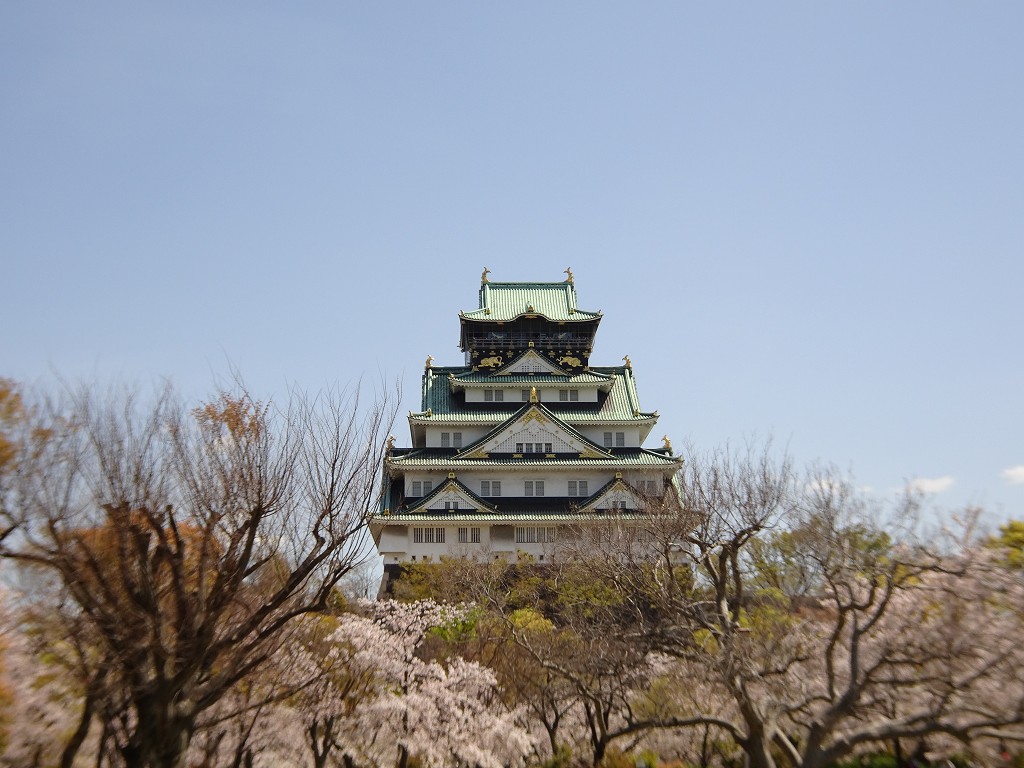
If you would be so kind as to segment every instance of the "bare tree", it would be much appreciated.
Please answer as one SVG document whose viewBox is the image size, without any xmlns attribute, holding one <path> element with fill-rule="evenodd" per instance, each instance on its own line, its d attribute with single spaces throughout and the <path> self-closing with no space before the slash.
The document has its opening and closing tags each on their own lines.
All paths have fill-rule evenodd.
<svg viewBox="0 0 1024 768">
<path fill-rule="evenodd" d="M 124 763 L 130 767 L 181 768 L 199 718 L 279 648 L 283 632 L 297 617 L 326 608 L 336 584 L 360 562 L 365 542 L 364 517 L 376 503 L 384 440 L 394 415 L 385 400 L 364 406 L 357 391 L 312 398 L 295 393 L 283 409 L 256 401 L 242 388 L 195 409 L 183 408 L 168 387 L 149 404 L 131 393 L 107 397 L 85 388 L 23 411 L 34 445 L 18 454 L 17 472 L 7 474 L 0 530 L 10 530 L 0 553 L 26 567 L 47 571 L 70 599 L 74 616 L 95 648 L 80 658 L 96 662 L 93 708 Z"/>
<path fill-rule="evenodd" d="M 676 659 L 678 680 L 698 679 L 711 688 L 707 697 L 728 707 L 680 708 L 661 719 L 664 727 L 711 726 L 726 734 L 744 750 L 753 768 L 774 768 L 778 759 L 808 768 L 820 768 L 860 749 L 875 748 L 888 740 L 946 735 L 964 742 L 1007 733 L 1024 719 L 1022 660 L 1015 639 L 1022 630 L 1022 586 L 968 543 L 925 546 L 904 531 L 888 534 L 872 523 L 862 499 L 834 473 L 817 472 L 799 481 L 786 457 L 776 457 L 767 449 L 691 456 L 677 479 L 677 494 L 650 508 L 647 546 L 591 548 L 588 566 L 621 589 L 652 645 Z M 895 519 L 914 517 L 914 499 L 903 500 Z"/>
</svg>

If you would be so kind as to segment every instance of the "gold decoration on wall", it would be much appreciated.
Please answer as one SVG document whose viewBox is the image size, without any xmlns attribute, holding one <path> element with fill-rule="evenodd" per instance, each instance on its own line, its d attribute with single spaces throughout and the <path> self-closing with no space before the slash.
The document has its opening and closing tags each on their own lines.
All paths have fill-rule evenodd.
<svg viewBox="0 0 1024 768">
<path fill-rule="evenodd" d="M 535 386 L 532 386 L 530 390 L 530 402 L 535 403 L 539 402 L 537 390 Z"/>
<path fill-rule="evenodd" d="M 468 454 L 462 457 L 468 459 L 489 459 L 489 453 L 481 450 L 482 451 L 477 451 L 471 454 Z"/>
<path fill-rule="evenodd" d="M 580 367 L 582 364 L 581 360 L 577 357 L 573 356 L 563 356 L 558 358 L 557 358 L 556 362 L 563 365 L 567 365 L 570 367 Z"/>
<path fill-rule="evenodd" d="M 532 409 L 523 416 L 522 423 L 527 423 L 531 421 L 536 421 L 542 424 L 548 422 L 548 418 L 538 409 Z"/>
<path fill-rule="evenodd" d="M 580 458 L 595 459 L 606 458 L 608 457 L 604 454 L 596 451 L 592 449 L 586 449 L 578 454 Z"/>
<path fill-rule="evenodd" d="M 500 367 L 503 361 L 503 357 L 495 355 L 490 357 L 484 358 L 479 361 L 478 367 L 487 368 Z"/>
</svg>

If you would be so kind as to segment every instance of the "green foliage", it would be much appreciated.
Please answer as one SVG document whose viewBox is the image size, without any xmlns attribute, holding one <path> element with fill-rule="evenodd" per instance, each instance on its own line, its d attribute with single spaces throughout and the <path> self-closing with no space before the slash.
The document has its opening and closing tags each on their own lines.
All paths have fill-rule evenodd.
<svg viewBox="0 0 1024 768">
<path fill-rule="evenodd" d="M 881 753 L 867 754 L 834 763 L 832 768 L 898 768 L 899 763 L 894 754 L 887 753 Z"/>
<path fill-rule="evenodd" d="M 893 543 L 889 533 L 864 524 L 837 526 L 834 521 L 820 517 L 814 517 L 791 529 L 773 531 L 749 542 L 747 552 L 752 585 L 763 593 L 795 597 L 815 594 L 822 587 L 825 574 L 838 568 L 868 573 L 874 572 L 887 561 Z"/>
<path fill-rule="evenodd" d="M 1012 520 L 999 527 L 1000 535 L 996 537 L 991 537 L 985 545 L 991 548 L 1001 550 L 1004 564 L 1008 567 L 1017 570 L 1024 570 L 1024 521 Z"/>
<path fill-rule="evenodd" d="M 461 644 L 474 640 L 477 634 L 477 629 L 485 614 L 484 608 L 475 606 L 463 615 L 450 619 L 443 624 L 432 628 L 429 633 L 433 637 L 450 644 Z"/>
<path fill-rule="evenodd" d="M 574 764 L 572 751 L 567 745 L 562 744 L 555 755 L 541 764 L 541 768 L 571 768 Z"/>
</svg>

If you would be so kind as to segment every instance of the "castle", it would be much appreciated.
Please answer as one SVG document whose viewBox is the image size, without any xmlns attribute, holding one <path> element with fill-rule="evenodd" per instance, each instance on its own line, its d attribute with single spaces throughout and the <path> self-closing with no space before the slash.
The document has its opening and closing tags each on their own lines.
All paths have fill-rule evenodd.
<svg viewBox="0 0 1024 768">
<path fill-rule="evenodd" d="M 631 360 L 626 355 L 619 366 L 594 366 L 589 359 L 602 313 L 579 309 L 571 269 L 565 281 L 552 283 L 491 282 L 486 268 L 481 278 L 478 309 L 460 312 L 460 345 L 465 357 L 462 366 L 436 366 L 428 355 L 422 379 L 422 411 L 408 414 L 412 447 L 398 449 L 389 438 L 381 505 L 368 523 L 385 568 L 385 582 L 407 563 L 435 561 L 443 556 L 550 559 L 557 543 L 577 526 L 612 517 L 639 517 L 650 498 L 661 495 L 682 463 L 666 437 L 662 448 L 643 447 L 659 416 L 640 407 Z"/>
</svg>

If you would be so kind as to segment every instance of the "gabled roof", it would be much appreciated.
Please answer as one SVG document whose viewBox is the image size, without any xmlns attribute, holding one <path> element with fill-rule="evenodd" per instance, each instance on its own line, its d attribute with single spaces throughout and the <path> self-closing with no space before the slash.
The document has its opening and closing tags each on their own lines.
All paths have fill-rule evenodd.
<svg viewBox="0 0 1024 768">
<path fill-rule="evenodd" d="M 580 513 L 589 513 L 601 508 L 601 503 L 611 497 L 618 497 L 615 499 L 627 498 L 633 503 L 633 507 L 642 508 L 644 504 L 644 500 L 636 490 L 626 482 L 618 475 L 582 503 L 579 507 Z"/>
<path fill-rule="evenodd" d="M 454 477 L 450 476 L 445 482 L 441 484 L 430 493 L 424 496 L 413 503 L 406 505 L 405 512 L 412 514 L 419 512 L 438 512 L 429 508 L 439 497 L 454 496 L 454 500 L 461 501 L 463 508 L 471 508 L 488 512 L 496 512 L 496 507 L 475 494 Z"/>
<path fill-rule="evenodd" d="M 449 374 L 455 374 L 456 380 L 468 383 L 489 380 L 493 386 L 533 384 L 528 379 L 546 380 L 542 377 L 496 377 L 464 367 L 434 367 L 426 372 L 423 381 L 422 412 L 409 414 L 410 423 L 433 424 L 497 424 L 509 418 L 508 402 L 492 409 L 466 408 L 455 400 Z M 565 382 L 592 381 L 578 377 L 593 376 L 602 380 L 601 390 L 608 388 L 608 396 L 599 404 L 580 402 L 558 407 L 557 415 L 562 421 L 576 424 L 655 423 L 658 417 L 657 412 L 641 412 L 631 367 L 622 366 L 610 367 L 593 367 L 588 371 L 567 379 L 551 377 L 548 381 L 566 386 Z"/>
<path fill-rule="evenodd" d="M 526 349 L 497 370 L 492 370 L 492 375 L 504 376 L 515 374 L 543 373 L 561 376 L 568 376 L 569 374 L 553 361 L 540 354 L 534 349 Z"/>
<path fill-rule="evenodd" d="M 554 453 L 578 453 L 581 458 L 596 459 L 613 457 L 606 449 L 598 445 L 564 422 L 543 405 L 539 403 L 527 403 L 514 414 L 478 440 L 471 444 L 455 455 L 455 459 L 486 457 L 489 452 L 513 453 L 507 450 L 496 450 L 514 434 L 534 422 L 543 427 L 545 431 L 554 436 L 561 434 L 564 442 L 568 444 L 568 449 L 555 450 Z"/>
<path fill-rule="evenodd" d="M 460 317 L 469 321 L 506 322 L 522 316 L 540 316 L 552 321 L 567 322 L 583 322 L 601 319 L 601 312 L 588 312 L 576 308 L 576 296 L 573 283 L 567 281 L 558 283 L 541 283 L 485 282 L 481 284 L 479 295 L 479 309 L 461 312 Z"/>
</svg>

